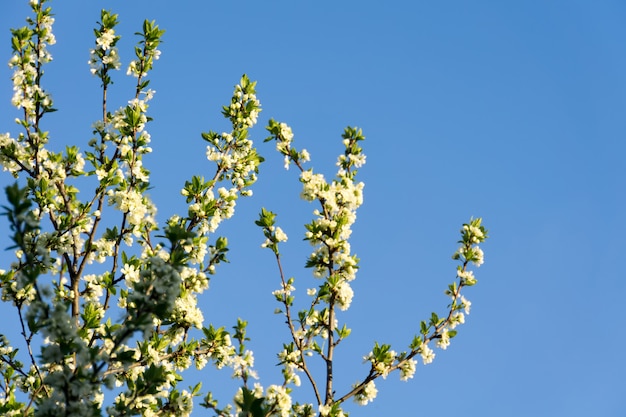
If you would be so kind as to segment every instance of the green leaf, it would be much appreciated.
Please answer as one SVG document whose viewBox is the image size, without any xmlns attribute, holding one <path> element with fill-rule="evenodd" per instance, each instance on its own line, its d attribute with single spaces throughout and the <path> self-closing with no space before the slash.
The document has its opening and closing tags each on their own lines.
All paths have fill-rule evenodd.
<svg viewBox="0 0 626 417">
<path fill-rule="evenodd" d="M 420 324 L 420 333 L 423 333 L 421 334 L 425 335 L 427 334 L 429 330 L 429 325 L 428 327 L 425 321 L 421 321 Z"/>
</svg>

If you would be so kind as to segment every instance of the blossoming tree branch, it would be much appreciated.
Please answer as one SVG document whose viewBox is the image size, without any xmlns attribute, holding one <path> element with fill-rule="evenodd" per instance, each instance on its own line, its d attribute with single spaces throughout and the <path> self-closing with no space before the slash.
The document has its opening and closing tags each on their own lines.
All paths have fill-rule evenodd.
<svg viewBox="0 0 626 417">
<path fill-rule="evenodd" d="M 331 180 L 307 167 L 309 152 L 295 147 L 290 126 L 270 119 L 267 129 L 286 165 L 294 167 L 302 186 L 301 198 L 313 204 L 313 218 L 305 227 L 304 237 L 313 248 L 305 266 L 313 271 L 305 294 L 296 293 L 295 279 L 284 274 L 280 249 L 288 237 L 276 223 L 277 214 L 262 208 L 257 223 L 265 239 L 261 246 L 271 251 L 276 261 L 277 288 L 273 294 L 285 319 L 283 349 L 277 353 L 283 379 L 264 386 L 257 379 L 252 351 L 247 348 L 246 321 L 240 320 L 229 330 L 218 324 L 206 324 L 197 297 L 208 288 L 209 278 L 226 259 L 228 241 L 215 235 L 222 222 L 234 216 L 237 199 L 251 195 L 262 160 L 249 134 L 261 110 L 254 83 L 244 75 L 222 113 L 233 128 L 228 132 L 207 132 L 200 135 L 207 143 L 205 176 L 195 176 L 185 181 L 181 193 L 187 204 L 187 212 L 170 216 L 162 226 L 155 221 L 155 206 L 146 193 L 151 184 L 149 170 L 143 163 L 144 156 L 151 152 L 148 109 L 154 94 L 149 76 L 160 55 L 159 47 L 164 31 L 153 22 L 145 21 L 126 74 L 136 80 L 125 105 L 113 109 L 108 99 L 114 75 L 122 66 L 118 52 L 117 15 L 107 11 L 101 13 L 88 65 L 101 86 L 101 119 L 93 122 L 93 134 L 84 151 L 69 143 L 62 152 L 51 151 L 52 134 L 41 129 L 41 121 L 56 109 L 45 84 L 44 67 L 53 59 L 48 48 L 55 43 L 52 12 L 46 0 L 30 0 L 31 14 L 25 27 L 12 30 L 13 105 L 20 111 L 18 135 L 0 134 L 0 164 L 16 181 L 7 187 L 3 213 L 10 229 L 11 252 L 3 257 L 0 273 L 1 300 L 11 306 L 22 337 L 13 341 L 0 334 L 0 414 L 7 416 L 191 416 L 194 403 L 218 416 L 348 416 L 343 407 L 348 400 L 365 406 L 377 396 L 376 380 L 397 373 L 402 381 L 414 377 L 418 360 L 428 365 L 435 357 L 434 348 L 446 349 L 469 313 L 471 304 L 461 292 L 477 282 L 470 267 L 483 264 L 483 253 L 478 245 L 488 237 L 480 219 L 471 219 L 461 230 L 454 280 L 445 291 L 450 301 L 444 311 L 416 324 L 415 335 L 407 337 L 406 347 L 397 351 L 384 342 L 365 349 L 363 373 L 349 386 L 335 385 L 335 352 L 351 332 L 338 313 L 350 308 L 359 262 L 349 243 L 357 209 L 362 205 L 364 184 L 356 176 L 366 160 L 361 147 L 364 137 L 360 129 L 349 127 L 342 134 L 344 149 L 337 162 L 338 172 Z M 230 369 L 224 377 L 235 377 L 240 387 L 227 405 L 217 401 L 208 385 L 185 386 L 183 371 L 207 366 Z"/>
</svg>

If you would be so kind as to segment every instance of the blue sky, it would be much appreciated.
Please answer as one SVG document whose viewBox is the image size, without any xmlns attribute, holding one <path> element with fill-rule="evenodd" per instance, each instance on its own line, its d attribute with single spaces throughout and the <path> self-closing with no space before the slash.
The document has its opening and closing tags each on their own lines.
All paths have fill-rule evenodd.
<svg viewBox="0 0 626 417">
<path fill-rule="evenodd" d="M 153 193 L 161 221 L 184 206 L 178 193 L 188 176 L 211 173 L 199 132 L 228 128 L 219 112 L 243 72 L 258 81 L 257 92 L 263 106 L 260 123 L 252 132 L 266 161 L 251 199 L 239 200 L 237 216 L 221 230 L 231 240 L 231 264 L 221 267 L 202 300 L 206 321 L 230 327 L 239 315 L 248 320 L 262 384 L 277 382 L 274 355 L 287 334 L 270 295 L 279 284 L 270 252 L 261 251 L 262 233 L 252 224 L 262 206 L 275 211 L 290 240 L 284 250 L 288 274 L 295 276 L 299 291 L 315 285 L 309 271 L 302 267 L 310 249 L 299 240 L 313 207 L 300 200 L 296 171 L 285 172 L 271 144 L 263 144 L 265 122 L 271 117 L 292 125 L 297 146 L 310 150 L 313 167 L 331 177 L 344 126 L 356 125 L 364 129 L 367 164 L 359 173 L 366 186 L 351 245 L 361 259 L 352 308 L 341 316 L 354 331 L 339 354 L 345 361 L 335 383 L 346 387 L 368 372 L 361 360 L 376 340 L 403 351 L 423 319 L 448 304 L 442 290 L 454 279 L 453 254 L 460 225 L 472 216 L 482 217 L 491 237 L 484 246 L 486 262 L 476 273 L 480 284 L 465 291 L 473 311 L 446 352 L 438 350 L 434 364 L 419 366 L 414 380 L 402 384 L 395 374 L 378 383 L 379 395 L 370 407 L 350 407 L 353 416 L 412 415 L 457 412 L 470 416 L 622 416 L 626 413 L 624 336 L 626 317 L 621 300 L 626 284 L 621 275 L 626 218 L 625 180 L 626 84 L 626 4 L 618 1 L 428 2 L 424 1 L 240 2 L 92 1 L 67 0 L 51 3 L 56 14 L 54 60 L 44 77 L 60 111 L 49 116 L 45 125 L 58 149 L 70 142 L 85 148 L 98 113 L 98 81 L 90 76 L 87 61 L 101 7 L 120 14 L 120 53 L 125 64 L 132 58 L 133 35 L 146 17 L 167 30 L 150 86 L 158 92 L 150 108 L 153 154 L 145 160 L 152 170 Z M 0 62 L 10 60 L 9 28 L 23 25 L 27 10 L 24 0 L 0 4 Z M 16 134 L 9 68 L 0 65 L 0 131 Z M 121 106 L 132 94 L 122 70 L 116 79 L 112 99 Z M 205 386 L 211 386 L 217 375 L 207 372 Z M 3 187 L 11 179 L 0 175 Z"/>
</svg>

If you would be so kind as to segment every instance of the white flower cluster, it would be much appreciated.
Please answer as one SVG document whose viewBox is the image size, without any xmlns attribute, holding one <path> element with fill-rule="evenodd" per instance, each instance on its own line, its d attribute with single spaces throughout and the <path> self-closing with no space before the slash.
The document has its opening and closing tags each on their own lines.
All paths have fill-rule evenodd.
<svg viewBox="0 0 626 417">
<path fill-rule="evenodd" d="M 34 28 L 25 27 L 13 31 L 12 45 L 14 54 L 8 64 L 14 71 L 12 76 L 14 93 L 11 101 L 13 105 L 24 110 L 28 123 L 34 123 L 44 113 L 52 110 L 52 98 L 39 84 L 42 75 L 41 66 L 51 61 L 53 57 L 48 50 L 48 46 L 57 43 L 52 29 L 55 20 L 51 15 L 50 10 L 44 9 L 40 4 L 31 4 L 31 8 L 37 15 L 37 21 L 33 22 Z M 40 106 L 38 115 L 36 111 L 38 106 Z"/>
<path fill-rule="evenodd" d="M 413 378 L 414 374 L 415 374 L 417 361 L 413 359 L 405 359 L 400 366 L 400 370 L 401 374 L 400 378 L 402 381 L 406 381 L 409 379 Z"/>
<path fill-rule="evenodd" d="M 389 345 L 384 345 L 380 346 L 376 343 L 375 347 L 369 354 L 364 357 L 364 362 L 370 362 L 372 367 L 372 371 L 381 376 L 385 379 L 389 373 L 397 369 L 400 369 L 400 378 L 402 381 L 406 381 L 414 376 L 416 368 L 416 361 L 410 357 L 407 358 L 406 351 L 399 355 L 393 350 L 391 350 Z"/>
<path fill-rule="evenodd" d="M 105 51 L 111 48 L 111 46 L 114 41 L 116 37 L 115 34 L 115 30 L 109 28 L 105 28 L 100 36 L 96 38 L 96 43 L 99 48 Z"/>
<path fill-rule="evenodd" d="M 3 149 L 0 153 L 0 164 L 2 165 L 3 171 L 9 171 L 12 175 L 17 176 L 22 169 L 21 161 L 28 161 L 30 157 L 28 149 L 20 142 L 10 137 L 8 133 L 4 134 L 0 134 L 0 149 Z"/>
<path fill-rule="evenodd" d="M 15 271 L 8 271 L 0 270 L 0 282 L 6 282 L 10 285 L 2 285 L 2 300 L 12 302 L 13 304 L 28 305 L 36 299 L 36 289 L 26 274 L 19 270 Z"/>
<path fill-rule="evenodd" d="M 338 159 L 337 164 L 340 168 L 340 174 L 344 174 L 348 172 L 344 171 L 351 168 L 351 167 L 358 168 L 362 167 L 366 162 L 366 155 L 360 152 L 360 149 L 356 148 L 357 152 L 352 152 L 352 148 L 356 144 L 352 142 L 350 138 L 344 138 L 343 143 L 348 151 L 344 155 L 340 155 Z"/>
<path fill-rule="evenodd" d="M 66 153 L 54 153 L 43 147 L 47 139 L 45 135 L 35 131 L 29 132 L 29 136 L 20 135 L 18 140 L 11 138 L 9 134 L 0 134 L 0 162 L 4 171 L 8 171 L 14 176 L 18 176 L 19 172 L 23 170 L 35 175 L 42 179 L 46 180 L 48 184 L 58 181 L 63 181 L 69 176 L 77 176 L 82 174 L 85 166 L 85 159 L 76 147 L 68 147 Z M 55 201 L 58 205 L 63 203 L 62 195 L 51 195 L 47 202 Z"/>
<path fill-rule="evenodd" d="M 233 368 L 233 378 L 246 378 L 251 377 L 255 379 L 259 379 L 257 373 L 252 369 L 254 366 L 254 355 L 252 351 L 246 350 L 243 354 L 239 355 L 235 355 L 230 358 L 227 363 Z"/>
<path fill-rule="evenodd" d="M 144 389 L 134 392 L 129 390 L 118 395 L 115 399 L 114 405 L 106 408 L 107 414 L 111 416 L 126 416 L 130 411 L 134 415 L 138 415 L 155 417 L 161 415 L 189 417 L 193 408 L 193 395 L 186 390 L 180 391 L 174 388 L 176 383 L 175 374 L 171 362 L 161 361 L 160 363 L 147 366 L 132 367 L 127 374 L 128 379 L 150 387 L 150 389 Z M 156 377 L 162 380 L 158 382 L 149 380 Z M 165 414 L 156 410 L 167 410 Z"/>
<path fill-rule="evenodd" d="M 100 263 L 104 263 L 108 258 L 114 254 L 116 244 L 114 240 L 104 238 L 100 238 L 92 242 L 92 249 L 87 257 L 90 264 L 94 261 Z"/>
<path fill-rule="evenodd" d="M 297 372 L 303 370 L 301 369 L 303 362 L 303 355 L 302 351 L 295 347 L 293 343 L 289 345 L 285 345 L 285 347 L 278 355 L 281 364 L 283 364 L 283 373 L 285 384 L 293 383 L 296 387 L 301 385 L 301 380 Z"/>
<path fill-rule="evenodd" d="M 265 398 L 267 403 L 277 411 L 277 412 L 272 415 L 284 417 L 289 417 L 291 414 L 291 410 L 292 402 L 291 397 L 285 387 L 276 385 L 270 385 L 266 391 Z"/>
<path fill-rule="evenodd" d="M 286 297 L 290 296 L 295 289 L 295 288 L 292 284 L 293 280 L 290 279 L 290 280 L 284 283 L 283 284 L 281 288 L 277 290 L 275 290 L 271 293 L 280 301 L 282 301 L 286 299 Z"/>
<path fill-rule="evenodd" d="M 338 327 L 338 321 L 335 317 L 331 322 L 328 308 L 326 308 L 319 310 L 314 310 L 307 315 L 305 320 L 306 330 L 304 328 L 296 334 L 299 339 L 305 339 L 306 344 L 303 344 L 303 348 L 310 349 L 314 343 L 311 338 L 318 336 L 324 339 L 328 339 L 328 328 L 331 327 L 334 329 Z"/>
<path fill-rule="evenodd" d="M 90 51 L 90 58 L 88 62 L 90 66 L 90 71 L 92 75 L 97 75 L 103 72 L 104 68 L 110 68 L 116 70 L 121 67 L 120 57 L 117 48 L 111 46 L 114 40 L 116 40 L 115 31 L 112 29 L 105 29 L 100 37 L 96 38 L 96 48 Z"/>
<path fill-rule="evenodd" d="M 461 230 L 462 240 L 460 241 L 461 245 L 457 251 L 452 257 L 463 262 L 463 266 L 459 268 L 460 273 L 458 276 L 469 281 L 467 285 L 471 285 L 476 284 L 472 274 L 466 271 L 466 267 L 468 263 L 472 263 L 478 267 L 484 263 L 484 254 L 482 249 L 477 245 L 487 239 L 486 231 L 481 224 L 481 218 L 473 219 L 468 224 L 464 224 Z"/>
<path fill-rule="evenodd" d="M 16 55 L 10 62 L 10 66 L 15 68 L 12 79 L 14 94 L 11 101 L 12 105 L 19 108 L 23 108 L 34 120 L 35 115 L 34 112 L 36 106 L 35 95 L 45 94 L 46 105 L 51 104 L 51 100 L 50 96 L 44 93 L 41 87 L 37 85 L 32 85 L 37 75 L 37 71 L 36 66 L 37 62 L 35 57 L 26 55 L 23 59 Z"/>
<path fill-rule="evenodd" d="M 202 328 L 202 326 L 204 319 L 202 311 L 197 306 L 197 298 L 192 292 L 186 292 L 175 300 L 175 306 L 171 318 L 180 325 L 187 327 L 191 327 Z"/>
<path fill-rule="evenodd" d="M 52 60 L 52 58 L 47 50 L 47 45 L 54 45 L 56 42 L 56 38 L 52 31 L 52 26 L 56 20 L 48 13 L 50 12 L 44 10 L 38 22 L 38 29 L 39 42 L 37 54 L 39 59 L 42 64 L 44 64 Z"/>
<path fill-rule="evenodd" d="M 229 172 L 228 177 L 234 186 L 240 189 L 248 185 L 248 182 L 252 182 L 256 181 L 256 172 L 258 168 L 258 163 L 255 158 L 251 158 L 255 153 L 252 141 L 246 139 L 234 141 L 232 135 L 227 133 L 222 133 L 221 140 L 225 145 L 219 147 L 219 148 L 209 145 L 206 152 L 207 158 L 210 162 L 215 162 L 222 171 Z M 245 195 L 252 195 L 251 190 Z"/>
<path fill-rule="evenodd" d="M 352 301 L 354 293 L 349 283 L 344 280 L 340 280 L 335 287 L 336 295 L 336 301 L 340 309 L 344 311 L 348 309 Z"/>
<path fill-rule="evenodd" d="M 465 323 L 465 315 L 469 315 L 471 307 L 471 302 L 462 295 L 460 297 L 460 304 L 457 303 L 457 309 L 451 314 L 448 326 L 449 329 L 455 329 L 459 325 Z M 459 311 L 462 309 L 464 311 Z"/>
<path fill-rule="evenodd" d="M 215 134 L 211 138 L 211 145 L 207 146 L 206 156 L 209 161 L 216 163 L 221 171 L 231 173 L 223 178 L 229 178 L 235 187 L 242 188 L 248 185 L 247 181 L 255 182 L 258 166 L 258 162 L 255 157 L 256 152 L 253 146 L 253 142 L 247 139 L 236 139 L 232 133 L 223 133 L 220 135 Z"/>
<path fill-rule="evenodd" d="M 207 233 L 216 231 L 220 224 L 225 220 L 230 218 L 234 215 L 238 191 L 235 187 L 228 190 L 221 186 L 218 190 L 218 196 L 216 199 L 211 188 L 194 203 L 190 204 L 188 208 L 190 216 L 194 219 L 194 223 L 198 224 L 197 229 L 199 234 L 203 235 Z M 198 253 L 197 259 L 200 254 L 206 254 L 206 241 L 202 248 L 188 248 L 194 250 Z M 183 195 L 185 194 L 183 189 Z"/>
<path fill-rule="evenodd" d="M 127 71 L 127 75 L 131 75 L 137 78 L 142 78 L 147 76 L 147 70 L 144 66 L 141 60 L 132 60 L 129 64 Z M 146 56 L 150 59 L 158 60 L 162 52 L 157 49 L 151 49 L 146 51 Z"/>
<path fill-rule="evenodd" d="M 447 348 L 450 344 L 450 338 L 449 329 L 447 328 L 443 328 L 439 334 L 439 338 L 436 344 L 437 346 L 443 350 L 446 350 Z"/>
<path fill-rule="evenodd" d="M 346 417 L 347 415 L 335 404 L 334 406 L 330 404 L 327 404 L 323 405 L 319 405 L 318 410 L 320 415 L 324 417 L 332 415 L 334 417 Z"/>
<path fill-rule="evenodd" d="M 476 279 L 472 270 L 466 270 L 461 269 L 457 270 L 457 276 L 462 279 L 466 282 L 471 285 L 477 283 Z"/>
<path fill-rule="evenodd" d="M 266 141 L 274 139 L 276 140 L 276 150 L 284 156 L 284 167 L 287 171 L 292 161 L 301 169 L 302 167 L 302 163 L 310 160 L 310 156 L 307 150 L 303 149 L 299 152 L 292 148 L 291 145 L 294 136 L 291 128 L 285 122 L 277 122 L 271 118 L 267 130 L 271 132 L 273 136 L 266 139 Z"/>
<path fill-rule="evenodd" d="M 108 73 L 109 70 L 118 70 L 121 66 L 119 53 L 116 44 L 120 37 L 116 35 L 114 27 L 117 23 L 117 15 L 112 14 L 106 10 L 102 10 L 101 17 L 101 24 L 100 28 L 95 30 L 96 35 L 95 48 L 90 50 L 90 57 L 88 62 L 91 74 L 97 76 L 102 79 L 104 87 L 111 83 Z"/>
<path fill-rule="evenodd" d="M 395 351 L 389 350 L 387 345 L 383 345 L 383 347 L 379 347 L 377 343 L 374 350 L 364 357 L 364 362 L 370 362 L 372 365 L 372 369 L 382 376 L 384 380 L 389 373 L 394 369 L 394 364 L 397 355 Z"/>
<path fill-rule="evenodd" d="M 269 235 L 266 239 L 261 245 L 262 248 L 270 248 L 274 245 L 281 242 L 286 242 L 288 239 L 288 237 L 284 231 L 279 227 L 273 226 L 268 227 Z"/>
<path fill-rule="evenodd" d="M 153 151 L 149 145 L 151 138 L 145 127 L 148 120 L 146 113 L 148 106 L 147 101 L 155 94 L 151 89 L 143 93 L 144 99 L 135 98 L 129 101 L 128 106 L 118 109 L 112 116 L 111 121 L 107 124 L 100 122 L 95 125 L 96 130 L 100 132 L 106 140 L 111 141 L 115 144 L 119 160 L 117 164 L 102 164 L 93 160 L 96 168 L 94 172 L 100 182 L 104 186 L 115 183 L 118 187 L 107 189 L 108 203 L 126 215 L 126 219 L 130 227 L 130 232 L 138 238 L 147 229 L 156 227 L 155 215 L 157 210 L 147 195 L 142 191 L 149 182 L 149 172 L 143 165 L 142 156 Z M 106 149 L 106 144 L 99 145 L 92 143 L 101 153 Z"/>
<path fill-rule="evenodd" d="M 276 150 L 284 155 L 284 169 L 288 170 L 291 162 L 290 151 L 291 143 L 293 139 L 293 133 L 290 127 L 285 123 L 280 122 L 280 131 L 277 136 Z"/>
<path fill-rule="evenodd" d="M 365 405 L 372 401 L 376 398 L 378 391 L 375 385 L 374 381 L 370 381 L 354 395 L 354 401 L 361 405 Z M 352 386 L 356 388 L 360 384 L 356 384 Z"/>
<path fill-rule="evenodd" d="M 140 226 L 145 222 L 154 223 L 153 215 L 155 210 L 151 203 L 147 200 L 143 194 L 133 189 L 127 190 L 109 190 L 109 202 L 122 212 L 128 214 L 128 221 L 133 226 L 137 226 L 133 229 L 137 234 L 141 233 Z"/>
<path fill-rule="evenodd" d="M 233 123 L 245 129 L 254 126 L 257 122 L 260 111 L 260 102 L 257 98 L 254 89 L 256 82 L 250 82 L 245 76 L 237 87 L 236 85 L 235 91 L 230 106 L 224 109 L 225 112 L 230 118 Z"/>
<path fill-rule="evenodd" d="M 470 314 L 471 302 L 459 293 L 463 287 L 475 285 L 477 281 L 472 270 L 466 269 L 470 263 L 478 267 L 484 262 L 484 252 L 477 246 L 487 238 L 487 231 L 481 224 L 482 219 L 477 219 L 471 219 L 469 223 L 464 225 L 461 231 L 462 239 L 460 240 L 461 246 L 452 257 L 462 263 L 457 268 L 457 275 L 459 282 L 450 285 L 446 293 L 452 300 L 447 318 L 439 319 L 434 313 L 429 326 L 422 322 L 422 333 L 426 336 L 428 328 L 434 328 L 433 334 L 423 340 L 417 337 L 417 351 L 421 356 L 424 364 L 431 363 L 436 355 L 428 345 L 429 340 L 436 339 L 436 346 L 445 351 L 450 344 L 451 338 L 456 335 L 456 327 L 465 322 L 465 315 Z"/>
<path fill-rule="evenodd" d="M 422 358 L 422 360 L 425 365 L 428 364 L 432 363 L 435 357 L 434 351 L 428 346 L 429 345 L 425 343 L 420 346 L 419 350 L 418 350 Z"/>
<path fill-rule="evenodd" d="M 347 311 L 355 294 L 349 283 L 355 279 L 358 266 L 358 258 L 352 254 L 348 240 L 351 235 L 351 228 L 356 219 L 356 211 L 363 201 L 363 183 L 354 181 L 356 169 L 366 162 L 357 143 L 364 139 L 360 130 L 348 127 L 344 133 L 345 153 L 338 161 L 339 168 L 336 179 L 329 183 L 323 175 L 303 168 L 303 163 L 311 158 L 306 150 L 298 151 L 292 147 L 293 132 L 287 124 L 270 120 L 267 129 L 272 135 L 265 141 L 276 140 L 276 150 L 284 156 L 286 170 L 292 162 L 301 171 L 300 180 L 303 185 L 301 196 L 305 201 L 319 201 L 321 208 L 314 210 L 315 219 L 306 225 L 305 237 L 315 248 L 305 265 L 313 269 L 313 275 L 324 280 L 318 289 L 308 289 L 307 293 L 312 299 L 310 307 L 299 312 L 299 324 L 294 323 L 289 310 L 293 302 L 293 278 L 283 282 L 283 287 L 273 292 L 277 300 L 283 304 L 293 340 L 280 355 L 285 383 L 300 384 L 300 379 L 296 372 L 307 372 L 306 357 L 316 354 L 328 361 L 336 344 L 351 333 L 345 325 L 339 329 L 336 309 Z M 280 261 L 274 224 L 274 214 L 263 209 L 257 225 L 263 228 L 266 239 L 264 246 L 272 249 L 276 255 L 280 266 Z M 353 394 L 358 403 L 366 404 L 374 399 L 376 392 L 375 384 L 371 381 Z M 344 416 L 338 404 L 326 402 L 318 404 L 320 415 Z M 325 353 L 318 342 L 319 337 L 328 347 Z M 405 374 L 410 373 L 410 365 L 405 365 Z M 393 368 L 393 359 L 385 374 Z"/>
<path fill-rule="evenodd" d="M 302 198 L 308 201 L 317 200 L 322 203 L 322 210 L 315 210 L 314 214 L 318 217 L 307 226 L 306 238 L 316 248 L 309 258 L 315 277 L 325 277 L 332 268 L 331 275 L 338 279 L 331 289 L 335 292 L 338 305 L 343 311 L 349 308 L 353 294 L 349 282 L 355 278 L 357 266 L 357 258 L 352 255 L 348 240 L 351 234 L 351 227 L 356 219 L 356 211 L 363 201 L 363 182 L 355 184 L 350 176 L 346 175 L 328 184 L 322 174 L 313 174 L 311 170 L 302 171 L 300 179 L 303 184 Z"/>
</svg>

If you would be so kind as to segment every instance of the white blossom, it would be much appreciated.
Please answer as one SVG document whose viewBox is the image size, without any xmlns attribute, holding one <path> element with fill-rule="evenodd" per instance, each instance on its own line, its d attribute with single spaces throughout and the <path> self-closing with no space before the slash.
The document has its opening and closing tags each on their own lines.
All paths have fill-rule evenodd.
<svg viewBox="0 0 626 417">
<path fill-rule="evenodd" d="M 415 374 L 417 361 L 413 359 L 406 359 L 400 367 L 400 370 L 401 374 L 400 378 L 402 381 L 406 381 L 409 379 L 413 378 L 414 374 Z"/>
<path fill-rule="evenodd" d="M 432 363 L 435 357 L 435 354 L 433 350 L 426 344 L 422 344 L 419 349 L 419 352 L 422 358 L 422 360 L 425 365 L 428 364 Z"/>
<path fill-rule="evenodd" d="M 377 389 L 375 385 L 374 381 L 370 381 L 354 396 L 354 400 L 360 405 L 365 405 L 374 400 L 377 395 Z M 357 385 L 352 386 L 356 387 Z"/>
</svg>

